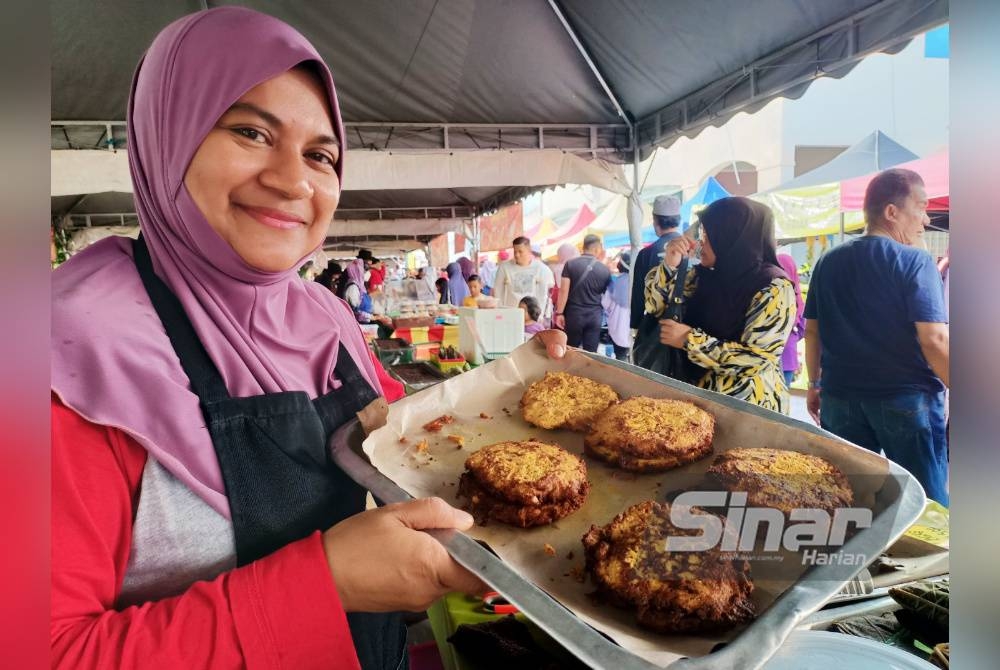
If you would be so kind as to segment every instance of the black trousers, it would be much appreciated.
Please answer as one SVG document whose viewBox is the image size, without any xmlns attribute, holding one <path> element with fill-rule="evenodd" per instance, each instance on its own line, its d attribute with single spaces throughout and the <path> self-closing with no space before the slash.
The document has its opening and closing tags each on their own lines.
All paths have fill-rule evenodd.
<svg viewBox="0 0 1000 670">
<path fill-rule="evenodd" d="M 564 313 L 568 346 L 580 347 L 587 351 L 596 352 L 598 347 L 603 314 L 603 310 L 599 306 L 595 309 L 575 309 L 567 308 Z"/>
</svg>

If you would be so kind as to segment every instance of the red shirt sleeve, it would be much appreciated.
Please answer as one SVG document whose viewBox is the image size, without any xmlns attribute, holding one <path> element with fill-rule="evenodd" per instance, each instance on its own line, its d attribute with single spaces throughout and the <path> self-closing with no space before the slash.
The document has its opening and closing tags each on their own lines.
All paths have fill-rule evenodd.
<svg viewBox="0 0 1000 670">
<path fill-rule="evenodd" d="M 296 669 L 359 668 L 345 614 L 329 571 L 319 531 L 258 561 L 223 574 L 212 581 L 197 582 L 181 595 L 116 611 L 113 607 L 122 584 L 130 550 L 133 520 L 147 452 L 137 443 L 118 429 L 92 424 L 54 399 L 52 405 L 52 574 L 50 635 L 53 668 L 94 669 L 154 668 L 193 670 L 201 668 Z"/>
<path fill-rule="evenodd" d="M 379 360 L 374 352 L 368 347 L 369 354 L 375 368 L 377 377 L 383 391 L 384 396 L 389 403 L 391 403 L 405 396 L 405 388 L 403 384 L 389 374 Z"/>
</svg>

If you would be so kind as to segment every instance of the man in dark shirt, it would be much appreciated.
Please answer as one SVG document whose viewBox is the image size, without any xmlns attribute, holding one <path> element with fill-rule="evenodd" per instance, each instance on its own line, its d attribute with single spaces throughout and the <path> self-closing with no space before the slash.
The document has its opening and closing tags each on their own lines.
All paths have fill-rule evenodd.
<svg viewBox="0 0 1000 670">
<path fill-rule="evenodd" d="M 643 316 L 645 306 L 644 287 L 646 275 L 663 260 L 661 255 L 669 241 L 681 235 L 679 230 L 680 218 L 680 200 L 673 196 L 658 196 L 653 202 L 653 227 L 658 239 L 638 252 L 631 273 L 632 280 L 631 297 L 630 328 L 634 329 L 638 328 Z"/>
<path fill-rule="evenodd" d="M 587 235 L 584 239 L 582 255 L 567 262 L 563 268 L 555 320 L 555 324 L 566 331 L 569 346 L 581 347 L 590 352 L 597 352 L 603 314 L 602 298 L 611 280 L 610 271 L 601 261 L 605 252 L 601 238 L 595 235 Z"/>
<path fill-rule="evenodd" d="M 807 402 L 811 417 L 824 428 L 848 440 L 885 455 L 911 472 L 921 483 L 929 497 L 947 506 L 949 499 L 947 487 L 948 470 L 943 391 L 949 385 L 949 335 L 940 275 L 930 254 L 923 250 L 922 236 L 927 222 L 927 200 L 922 179 L 913 171 L 892 168 L 876 176 L 867 188 L 864 206 L 867 234 L 829 251 L 819 260 L 810 281 L 806 309 L 806 360 L 810 381 Z"/>
</svg>

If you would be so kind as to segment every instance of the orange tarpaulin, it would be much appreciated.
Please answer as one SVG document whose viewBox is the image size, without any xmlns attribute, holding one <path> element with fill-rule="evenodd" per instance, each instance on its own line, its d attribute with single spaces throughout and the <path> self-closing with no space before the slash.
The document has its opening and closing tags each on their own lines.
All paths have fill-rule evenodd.
<svg viewBox="0 0 1000 670">
<path fill-rule="evenodd" d="M 509 248 L 513 239 L 523 234 L 523 202 L 517 202 L 500 210 L 494 214 L 482 217 L 480 221 L 480 251 L 484 252 L 493 251 Z"/>
</svg>

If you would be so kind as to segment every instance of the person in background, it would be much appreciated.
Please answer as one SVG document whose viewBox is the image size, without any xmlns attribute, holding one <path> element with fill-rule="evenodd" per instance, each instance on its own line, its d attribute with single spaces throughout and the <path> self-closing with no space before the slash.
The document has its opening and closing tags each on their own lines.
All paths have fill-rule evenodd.
<svg viewBox="0 0 1000 670">
<path fill-rule="evenodd" d="M 658 238 L 650 245 L 638 251 L 631 274 L 632 279 L 630 317 L 630 329 L 638 330 L 645 312 L 645 280 L 650 270 L 660 264 L 666 246 L 671 240 L 680 236 L 680 200 L 673 196 L 658 196 L 654 201 L 652 214 L 654 231 Z M 636 333 L 637 338 L 642 337 Z"/>
<path fill-rule="evenodd" d="M 484 295 L 492 295 L 492 291 L 496 275 L 497 265 L 490 258 L 487 254 L 480 254 L 479 259 L 479 267 L 480 265 L 479 275 L 483 286 L 482 291 Z"/>
<path fill-rule="evenodd" d="M 806 305 L 806 363 L 810 381 L 806 404 L 813 419 L 825 429 L 875 452 L 884 451 L 886 456 L 914 474 L 930 498 L 948 506 L 948 464 L 944 392 L 949 385 L 949 330 L 940 275 L 932 256 L 923 249 L 923 230 L 929 221 L 926 210 L 928 202 L 922 178 L 911 170 L 892 168 L 873 177 L 866 190 L 863 207 L 867 233 L 835 248 L 822 255 L 812 274 Z"/>
<path fill-rule="evenodd" d="M 372 257 L 366 284 L 369 293 L 376 293 L 381 291 L 385 282 L 386 272 L 384 262 L 380 259 Z"/>
<path fill-rule="evenodd" d="M 329 262 L 326 268 L 318 275 L 314 279 L 315 282 L 319 283 L 335 294 L 341 276 L 343 271 L 340 265 L 335 262 Z"/>
<path fill-rule="evenodd" d="M 141 232 L 140 239 L 106 238 L 73 256 L 52 273 L 50 646 L 51 668 L 263 668 L 392 670 L 406 664 L 406 632 L 398 610 L 422 610 L 449 591 L 482 593 L 486 586 L 454 562 L 439 543 L 420 529 L 469 529 L 474 519 L 439 499 L 416 500 L 366 511 L 366 493 L 327 456 L 327 442 L 333 431 L 362 415 L 369 430 L 385 419 L 386 403 L 403 395 L 370 354 L 351 308 L 317 283 L 300 279 L 296 269 L 323 245 L 340 200 L 346 140 L 332 76 L 313 45 L 286 23 L 243 7 L 225 6 L 182 16 L 159 32 L 137 66 L 127 104 L 128 160 Z M 363 284 L 360 259 L 352 281 Z"/>
<path fill-rule="evenodd" d="M 533 255 L 530 239 L 520 236 L 513 241 L 513 260 L 502 262 L 498 268 L 495 286 L 495 295 L 501 307 L 516 307 L 522 297 L 529 295 L 535 298 L 541 309 L 541 321 L 544 322 L 551 309 L 549 294 L 555 280 L 549 267 Z"/>
<path fill-rule="evenodd" d="M 795 292 L 796 312 L 795 323 L 782 353 L 782 369 L 786 387 L 790 389 L 792 383 L 799 372 L 800 368 L 798 356 L 798 344 L 805 332 L 804 307 L 804 302 L 801 295 L 801 289 L 799 277 L 795 260 L 790 254 L 782 253 L 777 255 L 780 265 L 793 284 Z"/>
<path fill-rule="evenodd" d="M 342 274 L 336 292 L 337 296 L 343 299 L 352 309 L 359 324 L 378 323 L 391 333 L 392 325 L 392 319 L 385 315 L 374 314 L 372 308 L 372 298 L 365 288 L 364 277 L 364 267 L 362 259 L 356 258 L 348 264 L 346 271 Z"/>
<path fill-rule="evenodd" d="M 441 277 L 435 280 L 435 288 L 437 295 L 439 304 L 450 304 L 450 288 L 448 279 Z"/>
<path fill-rule="evenodd" d="M 701 373 L 695 384 L 778 412 L 789 411 L 789 398 L 781 370 L 781 352 L 794 325 L 795 315 L 794 288 L 782 269 L 777 258 L 772 211 L 767 206 L 744 197 L 727 197 L 714 202 L 701 211 L 699 218 L 703 228 L 701 263 L 688 272 L 683 294 L 688 297 L 683 323 L 667 319 L 661 320 L 660 342 L 683 350 Z M 662 264 L 651 270 L 646 279 L 646 312 L 659 316 L 665 311 L 664 293 L 670 295 L 677 266 L 684 255 L 690 256 L 698 244 L 691 237 L 679 236 L 667 243 Z"/>
<path fill-rule="evenodd" d="M 541 309 L 536 299 L 532 296 L 525 296 L 519 301 L 518 305 L 524 312 L 524 317 L 525 323 L 524 330 L 526 338 L 534 335 L 537 333 L 545 330 L 544 326 L 538 321 L 541 315 Z"/>
<path fill-rule="evenodd" d="M 463 280 L 467 282 L 469 277 L 476 272 L 475 264 L 468 258 L 463 255 L 456 260 L 460 267 Z"/>
<path fill-rule="evenodd" d="M 610 270 L 602 263 L 604 252 L 602 240 L 598 235 L 588 234 L 583 240 L 583 255 L 570 260 L 564 265 L 559 292 L 559 301 L 555 314 L 555 325 L 566 331 L 569 346 L 580 347 L 587 351 L 596 352 L 599 344 L 603 315 L 602 298 L 611 282 Z"/>
<path fill-rule="evenodd" d="M 626 251 L 621 254 L 617 263 L 618 274 L 612 281 L 602 298 L 602 304 L 607 322 L 609 334 L 612 340 L 616 360 L 627 361 L 631 345 L 630 318 L 630 278 L 629 274 L 630 258 L 630 252 Z"/>
<path fill-rule="evenodd" d="M 559 295 L 561 287 L 561 280 L 566 262 L 574 258 L 579 257 L 580 253 L 574 245 L 568 243 L 564 243 L 557 248 L 557 261 L 550 266 L 556 281 L 554 286 L 550 291 L 550 297 L 551 303 L 555 306 L 559 306 Z"/>
<path fill-rule="evenodd" d="M 469 292 L 466 279 L 463 275 L 462 267 L 460 263 L 456 261 L 451 263 L 446 267 L 448 288 L 448 303 L 458 306 L 462 305 Z"/>
<path fill-rule="evenodd" d="M 469 293 L 463 300 L 461 306 L 468 307 L 478 307 L 478 299 L 483 296 L 482 289 L 482 283 L 478 274 L 473 274 L 468 277 L 467 284 Z"/>
</svg>

